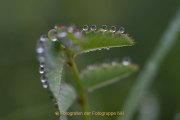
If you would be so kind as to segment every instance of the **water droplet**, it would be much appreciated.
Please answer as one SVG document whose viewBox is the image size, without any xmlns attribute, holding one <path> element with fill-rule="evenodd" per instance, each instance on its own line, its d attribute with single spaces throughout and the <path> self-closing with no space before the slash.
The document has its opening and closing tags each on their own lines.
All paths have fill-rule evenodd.
<svg viewBox="0 0 180 120">
<path fill-rule="evenodd" d="M 110 30 L 110 32 L 115 33 L 116 31 L 116 27 L 114 26 L 112 26 Z"/>
<path fill-rule="evenodd" d="M 88 25 L 84 25 L 83 27 L 83 31 L 87 32 L 89 29 Z"/>
<path fill-rule="evenodd" d="M 129 66 L 127 65 L 131 64 L 131 60 L 129 58 L 125 57 L 122 61 L 122 64 L 125 66 Z"/>
<path fill-rule="evenodd" d="M 60 38 L 61 39 L 66 37 L 67 35 L 67 33 L 65 32 L 60 32 L 59 34 L 58 32 L 58 36 L 57 34 L 58 38 Z"/>
<path fill-rule="evenodd" d="M 51 29 L 48 33 L 48 34 L 50 38 L 53 42 L 57 41 L 57 31 L 55 29 Z"/>
<path fill-rule="evenodd" d="M 72 33 L 74 29 L 74 26 L 69 26 L 67 30 L 69 33 Z"/>
<path fill-rule="evenodd" d="M 107 46 L 106 50 L 110 50 L 109 46 L 108 48 Z"/>
<path fill-rule="evenodd" d="M 38 47 L 36 50 L 38 54 L 42 54 L 44 52 L 44 48 L 42 47 Z"/>
<path fill-rule="evenodd" d="M 96 31 L 97 28 L 96 25 L 92 25 L 90 29 L 92 30 L 90 31 Z"/>
<path fill-rule="evenodd" d="M 47 80 L 42 80 L 44 81 L 41 80 L 43 87 L 44 88 L 48 88 L 49 86 L 49 84 Z"/>
<path fill-rule="evenodd" d="M 44 42 L 48 40 L 48 39 L 47 35 L 41 35 L 40 40 L 42 42 Z"/>
<path fill-rule="evenodd" d="M 40 74 L 44 74 L 45 72 L 45 70 L 44 65 L 41 64 L 39 68 L 39 72 Z"/>
<path fill-rule="evenodd" d="M 54 29 L 58 30 L 60 28 L 60 24 L 59 26 L 58 24 L 54 26 Z"/>
<path fill-rule="evenodd" d="M 79 32 L 79 29 L 74 25 L 72 25 L 68 27 L 67 30 L 68 32 L 72 33 Z"/>
<path fill-rule="evenodd" d="M 43 88 L 46 88 L 44 89 L 48 88 L 48 84 L 43 84 Z"/>
<path fill-rule="evenodd" d="M 102 28 L 104 32 L 107 32 L 108 30 L 108 26 L 106 25 L 102 25 Z"/>
<path fill-rule="evenodd" d="M 41 79 L 42 84 L 43 83 L 47 82 L 47 80 L 43 79 Z"/>
<path fill-rule="evenodd" d="M 119 30 L 119 31 L 122 35 L 125 31 L 125 28 L 124 27 L 120 27 Z"/>
<path fill-rule="evenodd" d="M 101 50 L 101 48 L 98 48 L 98 50 Z"/>
</svg>

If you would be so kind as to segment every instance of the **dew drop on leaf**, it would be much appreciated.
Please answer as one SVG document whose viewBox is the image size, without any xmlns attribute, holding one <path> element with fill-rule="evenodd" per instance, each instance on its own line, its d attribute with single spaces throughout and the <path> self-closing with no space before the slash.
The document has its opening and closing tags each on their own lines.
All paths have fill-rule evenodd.
<svg viewBox="0 0 180 120">
<path fill-rule="evenodd" d="M 36 50 L 38 54 L 42 54 L 44 52 L 44 48 L 40 46 L 40 48 L 39 46 Z"/>
<path fill-rule="evenodd" d="M 47 81 L 45 79 L 41 79 L 41 82 L 44 83 Z"/>
<path fill-rule="evenodd" d="M 44 51 L 45 52 L 44 46 L 44 42 L 48 40 L 48 39 L 47 35 L 41 35 L 41 36 L 38 42 L 37 46 L 36 51 L 38 54 L 38 61 L 39 59 L 40 63 L 44 63 L 45 61 Z"/>
<path fill-rule="evenodd" d="M 119 31 L 122 35 L 125 31 L 125 28 L 124 27 L 120 27 L 119 30 Z"/>
<path fill-rule="evenodd" d="M 53 42 L 57 41 L 57 31 L 55 29 L 51 29 L 48 33 L 48 34 L 50 38 Z"/>
<path fill-rule="evenodd" d="M 67 35 L 67 33 L 65 32 L 61 32 L 57 34 L 58 38 L 60 38 L 61 39 L 66 37 Z"/>
<path fill-rule="evenodd" d="M 78 28 L 74 25 L 72 25 L 68 27 L 67 30 L 69 33 L 74 33 L 79 32 Z"/>
<path fill-rule="evenodd" d="M 41 35 L 40 40 L 42 42 L 44 42 L 48 40 L 47 35 Z"/>
<path fill-rule="evenodd" d="M 109 46 L 108 48 L 107 46 L 106 50 L 110 50 Z"/>
<path fill-rule="evenodd" d="M 48 88 L 48 84 L 47 83 L 43 83 L 43 88 Z"/>
<path fill-rule="evenodd" d="M 68 32 L 71 33 L 75 32 L 77 30 L 76 26 L 72 25 L 71 27 L 70 25 L 67 29 Z"/>
<path fill-rule="evenodd" d="M 108 26 L 106 25 L 102 25 L 102 28 L 104 32 L 107 32 L 108 30 Z"/>
<path fill-rule="evenodd" d="M 48 88 L 49 86 L 49 85 L 48 81 L 44 79 L 43 81 L 41 80 L 43 87 L 44 88 Z"/>
<path fill-rule="evenodd" d="M 42 74 L 41 76 L 41 80 L 42 84 L 43 82 L 47 81 L 47 78 L 45 74 Z"/>
<path fill-rule="evenodd" d="M 41 64 L 39 68 L 39 72 L 40 74 L 44 74 L 45 72 L 45 70 L 44 65 Z"/>
<path fill-rule="evenodd" d="M 110 30 L 110 32 L 115 33 L 116 31 L 116 27 L 114 26 L 112 26 Z"/>
<path fill-rule="evenodd" d="M 86 31 L 84 32 L 88 31 L 89 28 L 88 25 L 84 25 L 83 27 L 83 31 Z"/>
<path fill-rule="evenodd" d="M 97 28 L 96 25 L 92 25 L 90 29 L 92 30 L 90 31 L 96 31 Z"/>
<path fill-rule="evenodd" d="M 54 29 L 58 30 L 60 27 L 60 25 L 56 25 L 55 24 Z"/>
<path fill-rule="evenodd" d="M 130 58 L 125 57 L 124 59 L 123 57 L 122 64 L 125 66 L 127 66 L 131 64 L 131 62 Z"/>
</svg>

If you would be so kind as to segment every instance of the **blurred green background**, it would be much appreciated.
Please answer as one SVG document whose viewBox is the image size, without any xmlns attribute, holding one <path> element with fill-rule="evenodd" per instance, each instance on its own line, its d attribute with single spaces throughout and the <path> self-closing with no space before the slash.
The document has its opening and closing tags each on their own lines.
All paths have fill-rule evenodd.
<svg viewBox="0 0 180 120">
<path fill-rule="evenodd" d="M 85 24 L 92 24 L 103 25 L 103 24 L 119 26 L 124 26 L 126 30 L 136 41 L 136 45 L 132 47 L 116 48 L 109 50 L 97 51 L 97 52 L 79 56 L 78 61 L 80 69 L 83 69 L 87 64 L 91 64 L 115 60 L 119 61 L 125 56 L 131 57 L 133 62 L 139 64 L 141 69 L 155 47 L 168 24 L 180 5 L 180 0 L 106 0 L 0 0 L 0 69 L 0 120 L 57 120 L 58 118 L 54 116 L 54 110 L 52 101 L 46 91 L 42 87 L 39 78 L 37 56 L 35 50 L 36 46 L 36 42 L 40 35 L 45 33 L 56 24 L 75 24 L 81 28 Z M 152 86 L 150 92 L 154 94 L 158 100 L 160 108 L 159 111 L 159 120 L 173 120 L 175 115 L 180 112 L 180 76 L 179 72 L 180 68 L 180 39 L 177 43 L 164 62 L 160 69 L 160 72 Z M 136 74 L 129 79 L 99 90 L 95 93 L 90 95 L 91 110 L 108 111 L 122 110 L 122 106 L 131 87 L 135 81 Z M 98 118 L 102 120 L 111 118 Z"/>
</svg>

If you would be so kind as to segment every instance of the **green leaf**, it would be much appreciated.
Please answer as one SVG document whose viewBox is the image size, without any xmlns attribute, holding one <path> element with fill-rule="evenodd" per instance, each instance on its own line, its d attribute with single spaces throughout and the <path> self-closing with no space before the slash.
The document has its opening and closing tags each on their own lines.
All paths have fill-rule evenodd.
<svg viewBox="0 0 180 120">
<path fill-rule="evenodd" d="M 64 60 L 63 53 L 61 52 L 57 52 L 59 51 L 55 49 L 57 49 L 57 45 L 49 41 L 47 41 L 46 47 L 46 51 L 45 55 L 46 55 L 45 59 L 46 61 L 47 77 L 49 83 L 50 89 L 55 97 L 57 99 L 59 96 L 60 87 L 61 83 L 62 73 L 64 64 Z"/>
<path fill-rule="evenodd" d="M 76 40 L 72 39 L 79 47 L 80 45 L 80 51 L 78 51 L 78 53 L 82 53 L 92 51 L 104 49 L 108 49 L 110 48 L 117 47 L 130 46 L 134 44 L 133 40 L 131 38 L 124 34 L 124 35 L 110 33 L 109 31 L 109 33 L 95 32 L 97 33 L 93 32 L 88 32 L 83 35 L 81 39 L 74 41 Z"/>
<path fill-rule="evenodd" d="M 136 65 L 132 64 L 127 65 L 123 65 L 120 63 L 113 62 L 110 64 L 106 64 L 90 66 L 88 68 L 81 72 L 81 79 L 85 87 L 86 87 L 90 90 L 88 91 L 93 91 L 95 90 L 103 87 L 118 81 L 122 79 L 127 77 L 138 70 L 138 67 Z"/>
<path fill-rule="evenodd" d="M 91 51 L 99 50 L 103 49 L 107 49 L 115 47 L 131 46 L 134 45 L 134 41 L 128 34 L 120 33 L 120 31 L 112 32 L 112 30 L 111 30 L 104 32 L 101 27 L 99 30 L 95 31 L 82 31 L 78 30 L 75 26 L 64 27 L 64 26 L 62 27 L 57 27 L 57 37 L 63 45 L 71 50 L 75 55 L 88 52 Z M 75 29 L 73 33 L 73 31 L 69 31 L 69 29 Z M 64 35 L 63 37 L 61 36 Z M 51 38 L 50 36 L 49 38 Z"/>
<path fill-rule="evenodd" d="M 63 68 L 65 61 L 64 54 L 62 50 L 61 45 L 58 43 L 53 42 L 49 41 L 47 37 L 44 37 L 45 40 L 39 42 L 38 48 L 43 48 L 43 52 L 40 52 L 39 56 L 41 64 L 45 67 L 44 70 L 45 72 L 40 76 L 44 79 L 47 80 L 48 83 L 43 83 L 44 85 L 48 84 L 48 88 L 52 93 L 57 102 L 59 110 L 62 112 L 66 112 L 70 106 L 71 106 L 74 101 L 76 97 L 76 95 L 75 91 L 73 87 L 64 83 L 62 84 L 61 78 L 62 80 L 62 74 Z"/>
<path fill-rule="evenodd" d="M 60 111 L 62 112 L 66 112 L 70 106 L 71 106 L 74 101 L 76 97 L 75 89 L 71 86 L 67 84 L 62 84 L 60 90 L 60 95 L 57 100 L 58 102 L 59 107 L 60 105 Z"/>
</svg>

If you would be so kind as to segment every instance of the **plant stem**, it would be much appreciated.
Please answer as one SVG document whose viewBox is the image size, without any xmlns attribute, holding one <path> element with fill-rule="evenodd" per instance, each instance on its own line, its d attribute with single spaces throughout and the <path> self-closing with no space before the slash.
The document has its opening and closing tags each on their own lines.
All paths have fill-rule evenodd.
<svg viewBox="0 0 180 120">
<path fill-rule="evenodd" d="M 88 112 L 88 108 L 87 101 L 84 88 L 81 82 L 78 69 L 76 64 L 75 61 L 74 57 L 72 56 L 68 50 L 67 49 L 66 53 L 69 60 L 69 64 L 71 68 L 74 79 L 77 87 L 77 91 L 79 95 L 80 99 L 80 102 L 82 106 L 82 111 L 84 112 Z M 84 120 L 89 120 L 89 116 L 87 115 L 82 116 L 84 117 Z"/>
<path fill-rule="evenodd" d="M 137 107 L 138 103 L 146 91 L 148 90 L 154 79 L 162 62 L 167 55 L 169 51 L 173 48 L 173 44 L 174 46 L 176 41 L 176 35 L 177 37 L 179 30 L 180 32 L 180 9 L 179 9 L 176 15 L 165 32 L 160 41 L 160 42 L 150 58 L 147 62 L 144 68 L 137 78 L 137 81 L 133 87 L 131 91 L 129 97 L 128 95 L 127 101 L 125 104 L 124 111 L 125 109 L 125 116 L 120 117 L 116 120 L 130 120 L 132 119 Z"/>
</svg>

